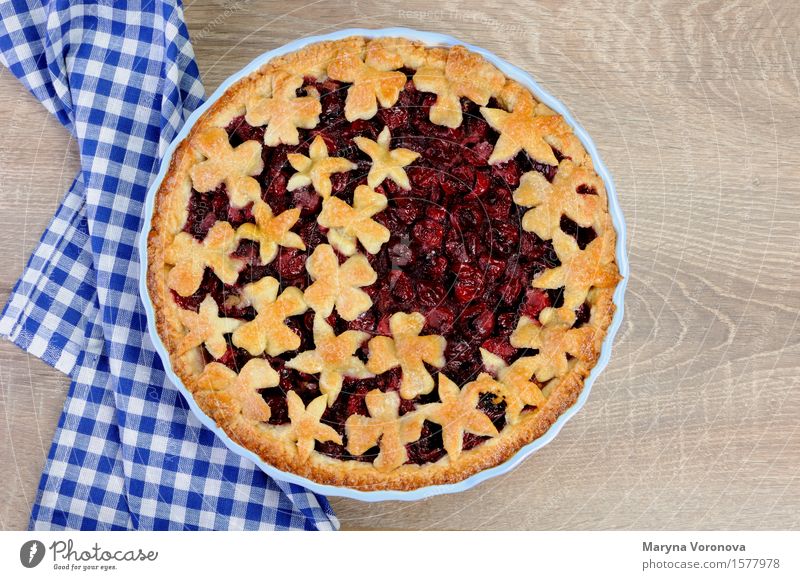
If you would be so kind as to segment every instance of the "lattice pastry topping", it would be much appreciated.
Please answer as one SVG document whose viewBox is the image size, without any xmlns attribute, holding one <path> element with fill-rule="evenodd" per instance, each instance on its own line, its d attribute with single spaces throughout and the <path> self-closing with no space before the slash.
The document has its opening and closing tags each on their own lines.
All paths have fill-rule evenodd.
<svg viewBox="0 0 800 580">
<path fill-rule="evenodd" d="M 548 182 L 544 175 L 536 171 L 527 172 L 522 177 L 518 188 L 513 195 L 514 202 L 525 207 L 533 207 L 523 215 L 522 225 L 525 230 L 534 233 L 544 240 L 552 239 L 552 233 L 559 229 L 562 216 L 566 216 L 584 228 L 598 226 L 597 221 L 601 211 L 606 209 L 606 197 L 597 194 L 603 187 L 602 182 L 595 174 L 584 167 L 577 166 L 571 161 L 566 159 L 561 161 L 552 183 Z"/>
<path fill-rule="evenodd" d="M 371 307 L 373 301 L 361 288 L 372 284 L 377 280 L 377 275 L 364 255 L 358 254 L 349 258 L 341 265 L 331 246 L 326 244 L 320 244 L 306 262 L 306 269 L 314 282 L 305 290 L 305 301 L 315 312 L 324 316 L 329 316 L 335 307 L 338 313 L 344 320 L 352 321 Z"/>
<path fill-rule="evenodd" d="M 208 363 L 198 380 L 199 390 L 214 391 L 220 390 L 226 392 L 241 408 L 242 415 L 246 418 L 254 421 L 265 422 L 271 418 L 271 409 L 260 395 L 259 390 L 277 386 L 279 382 L 279 374 L 272 368 L 267 360 L 259 358 L 254 358 L 247 362 L 238 374 L 224 365 L 216 362 Z"/>
<path fill-rule="evenodd" d="M 421 394 L 430 393 L 435 385 L 433 379 L 422 363 L 427 363 L 440 369 L 445 363 L 444 352 L 447 344 L 444 337 L 435 335 L 419 336 L 425 323 L 424 315 L 416 312 L 408 314 L 399 312 L 392 315 L 389 322 L 392 338 L 384 336 L 376 336 L 369 341 L 369 356 L 367 367 L 373 373 L 380 374 L 399 366 L 403 372 L 400 387 L 400 395 L 405 399 L 412 399 Z"/>
<path fill-rule="evenodd" d="M 368 371 L 364 363 L 355 355 L 355 351 L 366 341 L 369 335 L 359 331 L 349 330 L 337 336 L 332 328 L 319 313 L 314 316 L 313 331 L 315 348 L 299 354 L 286 363 L 287 367 L 309 374 L 319 375 L 319 381 L 320 391 L 327 396 L 329 406 L 334 403 L 340 392 L 345 377 L 360 379 L 374 377 L 372 373 Z"/>
<path fill-rule="evenodd" d="M 306 462 L 314 448 L 315 441 L 324 442 L 332 441 L 338 444 L 342 444 L 342 438 L 331 426 L 321 423 L 321 418 L 327 408 L 326 403 L 327 398 L 324 394 L 311 401 L 306 407 L 298 394 L 291 390 L 287 394 L 288 415 L 290 420 L 289 433 L 289 440 L 296 442 L 297 451 L 301 461 Z"/>
<path fill-rule="evenodd" d="M 613 262 L 615 249 L 608 232 L 604 232 L 592 241 L 582 251 L 573 237 L 558 230 L 553 233 L 553 246 L 561 263 L 558 267 L 546 270 L 532 281 L 534 288 L 551 289 L 564 288 L 562 309 L 570 313 L 583 304 L 591 287 L 606 288 L 615 286 L 620 279 L 617 268 Z"/>
<path fill-rule="evenodd" d="M 292 191 L 310 184 L 319 195 L 325 199 L 329 198 L 332 191 L 331 174 L 346 172 L 356 169 L 357 165 L 344 158 L 329 156 L 327 145 L 322 137 L 317 135 L 310 146 L 308 156 L 298 153 L 290 153 L 286 156 L 290 164 L 297 172 L 290 177 L 287 186 L 287 190 Z"/>
<path fill-rule="evenodd" d="M 233 284 L 244 265 L 241 261 L 231 256 L 237 245 L 235 232 L 228 222 L 216 222 L 202 242 L 197 241 L 192 235 L 186 232 L 179 232 L 165 252 L 165 263 L 174 265 L 167 277 L 167 285 L 181 296 L 190 296 L 199 288 L 206 268 L 211 268 L 219 279 L 226 284 Z"/>
<path fill-rule="evenodd" d="M 191 349 L 203 344 L 208 352 L 215 358 L 219 358 L 226 352 L 227 344 L 224 335 L 231 333 L 243 324 L 240 320 L 233 318 L 220 317 L 218 305 L 212 296 L 207 296 L 200 305 L 197 313 L 190 310 L 179 310 L 179 319 L 188 332 L 183 338 L 177 349 L 178 354 L 183 354 Z"/>
<path fill-rule="evenodd" d="M 566 374 L 569 368 L 568 354 L 583 362 L 592 362 L 596 357 L 594 346 L 595 329 L 589 326 L 574 329 L 567 326 L 544 326 L 524 315 L 510 338 L 511 345 L 517 348 L 533 348 L 539 351 L 527 365 L 534 369 L 534 373 L 538 381 L 547 381 L 555 377 L 560 377 Z"/>
<path fill-rule="evenodd" d="M 439 375 L 438 392 L 441 402 L 427 405 L 423 412 L 426 418 L 442 426 L 442 436 L 445 449 L 452 461 L 457 460 L 462 451 L 464 433 L 468 432 L 480 436 L 488 436 L 492 437 L 498 435 L 497 429 L 487 415 L 477 408 L 483 386 L 481 381 L 492 380 L 488 375 L 479 377 L 480 381 L 473 381 L 460 388 L 441 372 Z"/>
<path fill-rule="evenodd" d="M 407 191 L 411 188 L 407 174 L 403 168 L 419 157 L 419 153 L 404 148 L 390 149 L 391 135 L 389 128 L 384 126 L 376 142 L 366 137 L 357 137 L 353 139 L 357 146 L 373 160 L 367 179 L 369 187 L 374 189 L 380 185 L 387 177 Z"/>
<path fill-rule="evenodd" d="M 489 99 L 503 87 L 506 78 L 497 69 L 488 63 L 480 56 L 457 46 L 449 51 L 445 62 L 433 62 L 419 68 L 413 77 L 413 81 L 418 90 L 437 94 L 437 99 L 430 109 L 430 120 L 434 123 L 452 128 L 460 127 L 463 119 L 460 97 L 465 97 L 482 106 L 487 105 Z"/>
<path fill-rule="evenodd" d="M 515 157 L 517 153 L 523 150 L 535 161 L 551 165 L 559 165 L 550 143 L 557 141 L 552 136 L 569 130 L 562 117 L 554 114 L 536 115 L 536 103 L 528 91 L 522 91 L 516 96 L 512 111 L 493 108 L 481 107 L 481 113 L 491 127 L 500 134 L 489 160 L 490 164 L 503 163 Z"/>
<path fill-rule="evenodd" d="M 361 455 L 378 444 L 380 451 L 373 463 L 376 469 L 382 472 L 389 472 L 409 460 L 405 444 L 417 441 L 420 437 L 425 415 L 419 411 L 399 415 L 400 399 L 398 393 L 394 391 L 384 393 L 377 389 L 368 392 L 365 398 L 370 417 L 352 415 L 346 420 L 345 427 L 347 438 L 347 450 L 354 455 Z"/>
<path fill-rule="evenodd" d="M 497 382 L 503 387 L 500 391 L 506 402 L 506 416 L 510 424 L 515 424 L 519 421 L 521 412 L 529 406 L 541 409 L 547 400 L 540 387 L 532 378 L 542 364 L 535 356 L 521 357 L 509 365 L 500 357 L 482 348 L 480 350 L 484 367 L 496 376 Z"/>
<path fill-rule="evenodd" d="M 298 97 L 295 92 L 303 85 L 303 77 L 282 72 L 276 72 L 272 78 L 271 96 L 252 95 L 247 101 L 245 121 L 253 126 L 267 126 L 264 133 L 264 145 L 275 146 L 282 144 L 296 145 L 300 142 L 298 128 L 311 129 L 318 125 L 321 106 L 318 95 L 314 94 Z"/>
<path fill-rule="evenodd" d="M 355 189 L 352 207 L 341 199 L 334 197 L 327 199 L 323 202 L 323 207 L 317 221 L 323 227 L 330 228 L 328 232 L 328 241 L 335 249 L 346 256 L 353 256 L 357 251 L 357 241 L 371 254 L 376 254 L 384 243 L 390 239 L 390 230 L 371 218 L 387 208 L 387 197 L 377 192 L 365 185 L 360 185 Z"/>
<path fill-rule="evenodd" d="M 235 148 L 230 145 L 227 134 L 223 128 L 213 127 L 198 134 L 192 141 L 194 148 L 202 154 L 206 159 L 191 168 L 190 175 L 194 189 L 201 192 L 211 191 L 224 182 L 232 205 L 236 207 L 242 207 L 253 201 L 260 200 L 261 191 L 259 183 L 253 176 L 260 174 L 264 167 L 261 155 L 262 149 L 261 144 L 256 141 L 247 141 Z"/>
<path fill-rule="evenodd" d="M 280 285 L 276 279 L 268 276 L 256 282 L 244 286 L 242 292 L 247 301 L 254 307 L 257 313 L 256 318 L 243 324 L 233 332 L 232 341 L 234 345 L 244 349 L 254 357 L 266 352 L 269 356 L 277 356 L 285 352 L 299 349 L 302 340 L 285 322 L 287 318 L 305 313 L 308 307 L 303 297 L 302 291 L 295 287 L 288 287 L 278 296 Z"/>
<path fill-rule="evenodd" d="M 305 250 L 305 245 L 301 237 L 296 233 L 290 231 L 297 221 L 302 211 L 298 208 L 289 209 L 275 216 L 268 204 L 259 201 L 254 206 L 252 211 L 255 219 L 255 224 L 249 223 L 242 224 L 236 231 L 236 240 L 248 239 L 259 243 L 261 263 L 268 264 L 277 256 L 278 246 Z"/>
<path fill-rule="evenodd" d="M 360 119 L 371 119 L 377 112 L 377 103 L 384 107 L 390 107 L 394 105 L 406 81 L 405 74 L 396 70 L 404 65 L 401 55 L 380 49 L 377 45 L 369 45 L 362 61 L 362 54 L 347 48 L 338 54 L 328 66 L 328 75 L 333 79 L 353 84 L 348 88 L 344 113 L 346 120 L 351 122 Z"/>
</svg>

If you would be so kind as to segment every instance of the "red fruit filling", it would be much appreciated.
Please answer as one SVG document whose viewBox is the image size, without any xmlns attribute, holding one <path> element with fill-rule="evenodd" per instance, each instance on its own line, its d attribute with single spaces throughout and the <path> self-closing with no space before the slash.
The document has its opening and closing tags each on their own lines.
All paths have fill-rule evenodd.
<svg viewBox="0 0 800 580">
<path fill-rule="evenodd" d="M 560 229 L 565 233 L 574 237 L 580 249 L 585 249 L 588 244 L 598 236 L 592 227 L 585 228 L 580 226 L 575 222 L 566 216 L 561 216 Z"/>
<path fill-rule="evenodd" d="M 520 228 L 523 209 L 513 204 L 512 193 L 525 171 L 539 171 L 551 182 L 558 168 L 533 161 L 522 152 L 506 163 L 490 166 L 488 160 L 498 136 L 487 124 L 474 103 L 462 98 L 463 124 L 455 130 L 435 125 L 427 118 L 435 96 L 417 91 L 410 79 L 414 71 L 403 69 L 409 80 L 394 107 L 379 110 L 374 119 L 346 122 L 343 113 L 348 84 L 307 78 L 298 95 L 313 87 L 320 95 L 322 110 L 318 127 L 300 131 L 300 145 L 263 148 L 264 171 L 256 177 L 262 188 L 262 197 L 276 214 L 298 206 L 302 212 L 293 230 L 302 237 L 307 250 L 281 248 L 272 263 L 261 264 L 258 243 L 244 239 L 234 253 L 244 265 L 235 284 L 226 286 L 207 268 L 199 289 L 190 297 L 173 296 L 180 307 L 196 311 L 209 294 L 220 306 L 221 315 L 250 320 L 257 314 L 252 307 L 242 305 L 241 288 L 266 276 L 276 277 L 283 287 L 306 288 L 310 282 L 304 265 L 309 254 L 327 238 L 315 222 L 321 210 L 321 198 L 308 186 L 289 193 L 285 187 L 294 171 L 286 160 L 288 152 L 308 153 L 309 144 L 318 135 L 324 139 L 332 156 L 346 157 L 358 165 L 355 171 L 332 175 L 333 194 L 351 204 L 356 186 L 364 184 L 372 161 L 353 142 L 354 136 L 376 138 L 385 125 L 392 131 L 392 148 L 405 147 L 422 155 L 406 169 L 412 188 L 406 192 L 388 179 L 376 188 L 390 200 L 387 209 L 373 217 L 388 228 L 392 237 L 377 254 L 367 256 L 379 279 L 365 290 L 373 300 L 373 307 L 350 323 L 333 314 L 329 320 L 338 333 L 351 329 L 389 336 L 389 320 L 395 312 L 421 312 L 427 320 L 423 334 L 441 334 L 447 339 L 445 374 L 461 386 L 484 371 L 479 351 L 481 347 L 510 362 L 535 351 L 514 349 L 508 340 L 522 315 L 536 319 L 544 308 L 563 304 L 562 291 L 533 289 L 527 281 L 560 263 L 551 244 Z M 346 380 L 339 397 L 321 418 L 344 438 L 344 445 L 317 442 L 316 450 L 332 457 L 348 460 L 372 461 L 379 451 L 375 448 L 356 458 L 346 451 L 345 421 L 353 414 L 368 415 L 364 396 L 372 389 L 399 391 L 400 369 L 394 369 L 373 379 Z M 250 206 L 232 209 L 223 184 L 209 193 L 191 192 L 185 230 L 201 241 L 216 221 L 229 221 L 234 228 L 254 220 Z M 294 351 L 267 359 L 280 374 L 280 385 L 261 392 L 272 411 L 271 424 L 288 423 L 286 393 L 292 389 L 307 403 L 320 394 L 317 378 L 286 368 L 284 363 L 298 353 Z M 445 455 L 440 426 L 426 420 L 420 440 L 406 446 L 411 464 L 434 462 Z M 252 127 L 239 116 L 226 127 L 232 145 L 263 139 L 264 127 Z M 313 349 L 313 311 L 287 321 L 303 342 L 299 350 Z M 504 425 L 505 403 L 485 394 L 478 406 L 500 430 Z M 581 228 L 565 216 L 560 227 L 583 247 L 597 236 L 592 228 Z M 234 345 L 218 361 L 238 371 L 252 356 Z M 401 399 L 400 414 L 413 411 L 416 405 L 439 401 L 435 391 L 410 401 Z M 464 450 L 480 445 L 487 437 L 464 434 Z M 589 321 L 589 307 L 583 304 L 576 312 L 576 327 Z M 366 344 L 356 354 L 367 361 Z M 578 193 L 597 194 L 588 185 Z M 206 362 L 214 360 L 204 349 Z M 435 375 L 440 369 L 428 368 Z"/>
</svg>

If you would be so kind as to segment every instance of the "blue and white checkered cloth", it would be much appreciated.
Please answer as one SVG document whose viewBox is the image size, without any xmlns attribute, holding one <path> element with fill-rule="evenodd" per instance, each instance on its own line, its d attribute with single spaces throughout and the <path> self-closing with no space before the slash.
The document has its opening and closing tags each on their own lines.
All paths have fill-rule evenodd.
<svg viewBox="0 0 800 580">
<path fill-rule="evenodd" d="M 179 3 L 164 0 L 118 1 L 0 1 L 0 59 L 74 136 L 80 147 L 81 169 L 14 289 L 0 319 L 0 334 L 73 378 L 31 515 L 31 529 L 338 529 L 338 522 L 326 500 L 300 487 L 270 479 L 251 463 L 231 452 L 193 416 L 174 386 L 170 384 L 149 338 L 137 282 L 139 269 L 136 242 L 142 222 L 145 196 L 162 154 L 190 112 L 200 104 L 204 94 Z"/>
</svg>

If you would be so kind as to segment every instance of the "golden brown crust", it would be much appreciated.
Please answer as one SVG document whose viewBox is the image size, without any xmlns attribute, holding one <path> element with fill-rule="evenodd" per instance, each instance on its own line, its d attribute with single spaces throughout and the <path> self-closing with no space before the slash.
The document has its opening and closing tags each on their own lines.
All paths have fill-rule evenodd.
<svg viewBox="0 0 800 580">
<path fill-rule="evenodd" d="M 156 328 L 170 356 L 172 368 L 200 406 L 231 438 L 278 469 L 321 483 L 364 490 L 410 490 L 425 486 L 453 483 L 506 461 L 522 447 L 540 437 L 577 400 L 585 380 L 597 360 L 615 309 L 611 296 L 620 277 L 612 255 L 617 241 L 607 213 L 606 193 L 593 171 L 591 160 L 564 120 L 534 99 L 518 82 L 505 78 L 492 65 L 462 48 L 444 49 L 402 39 L 368 39 L 353 37 L 340 40 L 318 43 L 274 59 L 234 85 L 204 113 L 175 150 L 166 175 L 157 192 L 151 229 L 148 235 L 147 283 L 156 316 Z M 271 98 L 277 74 L 283 84 L 305 75 L 324 78 L 332 61 L 337 76 L 352 77 L 357 89 L 347 111 L 354 118 L 366 118 L 375 102 L 383 105 L 395 98 L 396 80 L 390 72 L 399 64 L 416 70 L 449 101 L 462 94 L 485 106 L 493 96 L 502 108 L 483 108 L 486 120 L 502 134 L 508 129 L 508 139 L 498 143 L 492 163 L 510 156 L 519 146 L 547 164 L 554 161 L 545 145 L 558 149 L 593 180 L 599 198 L 588 217 L 585 202 L 570 196 L 570 211 L 582 226 L 591 216 L 603 249 L 591 248 L 603 265 L 578 281 L 577 293 L 570 294 L 570 306 L 584 300 L 591 306 L 591 316 L 567 360 L 567 370 L 546 368 L 541 376 L 555 375 L 540 388 L 546 401 L 534 410 L 517 409 L 517 415 L 494 437 L 473 448 L 425 465 L 404 464 L 392 469 L 378 469 L 373 463 L 337 460 L 313 451 L 313 438 L 293 432 L 291 424 L 275 426 L 253 419 L 257 412 L 242 413 L 243 403 L 235 398 L 235 389 L 212 388 L 200 378 L 206 366 L 199 348 L 181 349 L 187 335 L 166 280 L 172 267 L 165 252 L 185 225 L 192 183 L 191 170 L 207 158 L 192 145 L 203 131 L 227 126 L 233 118 L 247 113 L 248 103 Z M 537 182 L 519 195 L 524 206 L 536 208 L 548 187 Z M 450 126 L 456 121 L 445 99 L 435 111 L 442 125 Z M 530 218 L 531 226 L 540 230 L 554 212 L 545 206 Z M 545 315 L 552 324 L 572 325 L 566 313 L 550 308 Z M 552 287 L 567 274 L 549 270 L 537 287 Z M 572 259 L 578 264 L 584 254 L 564 242 L 562 263 Z M 512 118 L 537 114 L 535 124 L 524 118 L 524 136 Z M 317 110 L 313 108 L 305 117 L 296 115 L 296 126 L 305 126 Z M 445 79 L 449 54 L 456 55 L 449 67 L 453 76 Z M 402 180 L 402 167 L 392 175 Z"/>
</svg>

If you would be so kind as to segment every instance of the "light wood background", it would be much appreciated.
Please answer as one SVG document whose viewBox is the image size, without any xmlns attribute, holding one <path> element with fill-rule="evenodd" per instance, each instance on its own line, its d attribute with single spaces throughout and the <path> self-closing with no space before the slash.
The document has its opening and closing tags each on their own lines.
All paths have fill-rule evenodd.
<svg viewBox="0 0 800 580">
<path fill-rule="evenodd" d="M 353 26 L 380 27 L 397 25 L 448 33 L 484 47 L 531 72 L 547 90 L 562 100 L 591 134 L 614 177 L 628 224 L 631 276 L 624 319 L 611 364 L 596 383 L 588 403 L 553 442 L 511 473 L 462 494 L 413 503 L 364 504 L 347 500 L 332 500 L 345 528 L 454 529 L 800 529 L 800 335 L 797 322 L 800 309 L 800 85 L 800 4 L 791 0 L 718 0 L 683 2 L 612 0 L 567 0 L 515 3 L 511 0 L 443 3 L 416 1 L 285 2 L 187 0 L 185 13 L 208 93 L 259 54 L 298 37 Z M 0 298 L 4 301 L 78 166 L 75 143 L 5 69 L 0 74 Z M 24 529 L 68 384 L 67 378 L 8 343 L 0 341 L 0 528 Z"/>
</svg>

